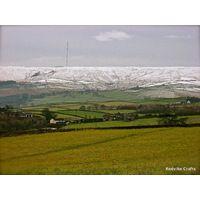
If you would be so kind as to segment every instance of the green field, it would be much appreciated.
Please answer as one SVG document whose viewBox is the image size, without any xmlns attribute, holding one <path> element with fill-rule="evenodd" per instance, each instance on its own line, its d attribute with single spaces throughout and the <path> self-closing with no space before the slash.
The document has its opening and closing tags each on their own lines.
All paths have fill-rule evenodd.
<svg viewBox="0 0 200 200">
<path fill-rule="evenodd" d="M 151 117 L 153 118 L 145 118 L 137 119 L 133 121 L 109 121 L 99 122 L 85 123 L 75 124 L 71 124 L 64 128 L 78 128 L 76 129 L 83 128 L 94 128 L 111 127 L 116 127 L 133 126 L 137 126 L 154 125 L 158 125 L 159 119 L 160 118 Z M 199 115 L 193 116 L 183 116 L 187 118 L 186 122 L 187 124 L 191 124 L 200 123 L 200 117 Z"/>
<path fill-rule="evenodd" d="M 130 130 L 89 130 L 73 132 L 59 133 L 53 133 L 17 136 L 0 138 L 0 173 L 3 174 L 200 174 L 200 159 L 199 155 L 200 151 L 199 147 L 200 141 L 200 128 L 155 128 L 157 129 Z M 196 168 L 196 171 L 166 171 L 166 167 L 191 167 Z"/>
<path fill-rule="evenodd" d="M 200 115 L 194 115 L 192 116 L 185 116 L 187 119 L 187 123 L 189 124 L 200 123 Z"/>
<path fill-rule="evenodd" d="M 70 120 L 74 121 L 72 120 L 78 120 L 82 118 L 77 116 L 64 114 L 58 113 L 56 113 L 56 118 L 60 119 L 58 118 L 67 120 L 71 121 Z"/>
<path fill-rule="evenodd" d="M 132 113 L 136 111 L 134 110 L 125 110 L 121 109 L 117 110 L 118 109 L 115 109 L 111 110 L 98 110 L 105 113 L 115 114 L 118 113 Z"/>
<path fill-rule="evenodd" d="M 85 111 L 77 109 L 70 109 L 64 105 L 63 107 L 59 106 L 50 107 L 49 110 L 55 113 L 57 113 L 56 114 L 58 118 L 62 118 L 66 119 L 70 117 L 73 118 L 73 117 L 86 118 L 102 118 L 105 113 L 115 114 L 116 113 L 132 113 L 136 111 L 132 110 L 115 110 L 117 109 L 109 110 L 99 110 L 93 111 L 85 110 Z M 41 115 L 42 113 L 42 109 L 44 109 L 45 108 L 37 107 L 28 107 L 23 109 L 25 112 L 29 112 L 34 114 Z"/>
<path fill-rule="evenodd" d="M 89 118 L 99 118 L 103 116 L 105 114 L 101 112 L 90 111 L 86 111 L 74 110 L 57 110 L 56 113 L 71 115 L 80 117 Z"/>
<path fill-rule="evenodd" d="M 78 128 L 76 129 L 83 128 L 93 128 L 110 127 L 117 127 L 130 126 L 134 126 L 151 125 L 157 125 L 158 123 L 158 118 L 148 118 L 144 119 L 138 119 L 134 121 L 127 122 L 123 121 L 111 121 L 99 122 L 85 123 L 75 124 L 71 124 L 65 128 Z"/>
<path fill-rule="evenodd" d="M 69 103 L 74 104 L 79 103 L 94 102 L 96 103 L 101 102 L 105 102 L 105 105 L 108 105 L 111 101 L 110 105 L 116 105 L 119 103 L 126 104 L 126 102 L 129 102 L 129 104 L 139 103 L 140 104 L 144 104 L 148 103 L 153 104 L 165 104 L 178 102 L 184 99 L 185 98 L 159 98 L 155 97 L 158 96 L 157 92 L 156 93 L 154 92 L 158 90 L 159 91 L 163 89 L 156 85 L 155 89 L 154 87 L 150 88 L 142 88 L 139 90 L 133 92 L 132 90 L 118 90 L 96 91 L 64 91 L 58 94 L 49 94 L 39 98 L 35 97 L 34 97 L 27 102 L 26 105 L 46 105 L 64 103 L 62 104 Z"/>
</svg>

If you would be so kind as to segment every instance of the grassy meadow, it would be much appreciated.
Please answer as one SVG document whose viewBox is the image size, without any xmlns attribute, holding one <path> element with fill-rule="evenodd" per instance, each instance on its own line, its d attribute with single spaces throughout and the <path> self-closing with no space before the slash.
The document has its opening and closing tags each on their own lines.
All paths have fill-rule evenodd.
<svg viewBox="0 0 200 200">
<path fill-rule="evenodd" d="M 111 127 L 117 127 L 130 126 L 134 126 L 151 125 L 157 125 L 158 123 L 158 118 L 147 118 L 145 119 L 136 119 L 138 120 L 128 122 L 124 121 L 113 121 L 97 122 L 88 123 L 72 124 L 69 125 L 65 128 L 76 128 L 74 129 L 83 128 L 94 128 Z"/>
<path fill-rule="evenodd" d="M 200 174 L 200 158 L 199 156 L 200 150 L 199 146 L 200 142 L 200 127 L 194 127 L 192 128 L 167 128 L 145 129 L 137 130 L 131 129 L 119 130 L 115 129 L 111 130 L 87 130 L 68 132 L 62 132 L 42 134 L 25 135 L 0 138 L 0 173 L 3 174 Z M 196 171 L 167 171 L 165 167 L 177 167 L 196 168 Z"/>
<path fill-rule="evenodd" d="M 46 95 L 36 98 L 24 103 L 20 108 L 24 113 L 31 113 L 34 115 L 32 124 L 45 120 L 44 109 L 48 108 L 50 113 L 57 114 L 52 118 L 65 120 L 67 123 L 61 126 L 53 127 L 46 118 L 45 126 L 39 124 L 37 128 L 33 127 L 29 132 L 28 126 L 27 130 L 20 126 L 21 118 L 15 123 L 18 136 L 10 134 L 5 135 L 11 137 L 0 137 L 0 174 L 126 174 L 200 174 L 200 159 L 199 155 L 200 151 L 200 127 L 184 127 L 158 128 L 131 129 L 130 126 L 145 126 L 158 125 L 160 118 L 159 114 L 163 112 L 158 109 L 160 105 L 174 105 L 181 107 L 188 108 L 190 112 L 186 112 L 177 116 L 180 118 L 187 118 L 186 124 L 193 126 L 200 124 L 200 116 L 198 112 L 199 107 L 189 108 L 197 105 L 193 102 L 191 105 L 181 104 L 184 98 L 141 98 L 142 91 L 138 90 L 137 92 L 117 91 L 85 92 L 68 92 L 52 95 Z M 168 171 L 166 167 L 174 167 L 196 168 L 196 170 Z M 126 116 L 119 118 L 105 118 L 112 115 L 117 116 Z M 14 118 L 11 120 L 4 120 L 2 127 L 8 122 L 13 122 Z M 111 128 L 102 130 L 97 128 Z M 129 116 L 134 116 L 130 120 Z M 119 129 L 122 127 L 126 129 Z"/>
</svg>

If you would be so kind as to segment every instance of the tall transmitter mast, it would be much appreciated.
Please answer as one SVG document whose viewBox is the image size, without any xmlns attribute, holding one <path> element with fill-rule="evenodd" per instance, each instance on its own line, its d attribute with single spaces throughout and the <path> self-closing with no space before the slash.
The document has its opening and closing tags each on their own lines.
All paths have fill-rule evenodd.
<svg viewBox="0 0 200 200">
<path fill-rule="evenodd" d="M 69 53 L 68 40 L 65 42 L 67 42 L 66 53 L 66 68 L 69 64 Z"/>
</svg>

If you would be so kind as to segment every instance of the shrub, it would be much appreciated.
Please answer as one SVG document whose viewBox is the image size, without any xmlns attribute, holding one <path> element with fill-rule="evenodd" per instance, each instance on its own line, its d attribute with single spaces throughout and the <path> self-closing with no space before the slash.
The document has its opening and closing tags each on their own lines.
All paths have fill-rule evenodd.
<svg viewBox="0 0 200 200">
<path fill-rule="evenodd" d="M 186 123 L 187 118 L 177 118 L 179 117 L 175 114 L 164 114 L 163 116 L 162 114 L 160 121 L 159 119 L 159 124 L 164 125 L 185 125 Z"/>
</svg>

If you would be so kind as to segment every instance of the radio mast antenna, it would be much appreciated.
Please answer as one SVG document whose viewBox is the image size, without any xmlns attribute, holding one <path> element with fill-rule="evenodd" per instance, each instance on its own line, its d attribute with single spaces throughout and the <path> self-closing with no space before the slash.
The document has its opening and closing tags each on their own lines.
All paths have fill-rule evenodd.
<svg viewBox="0 0 200 200">
<path fill-rule="evenodd" d="M 68 46 L 68 39 L 67 41 L 66 54 L 66 68 L 68 66 L 69 62 L 69 46 L 68 48 L 69 44 Z"/>
</svg>

